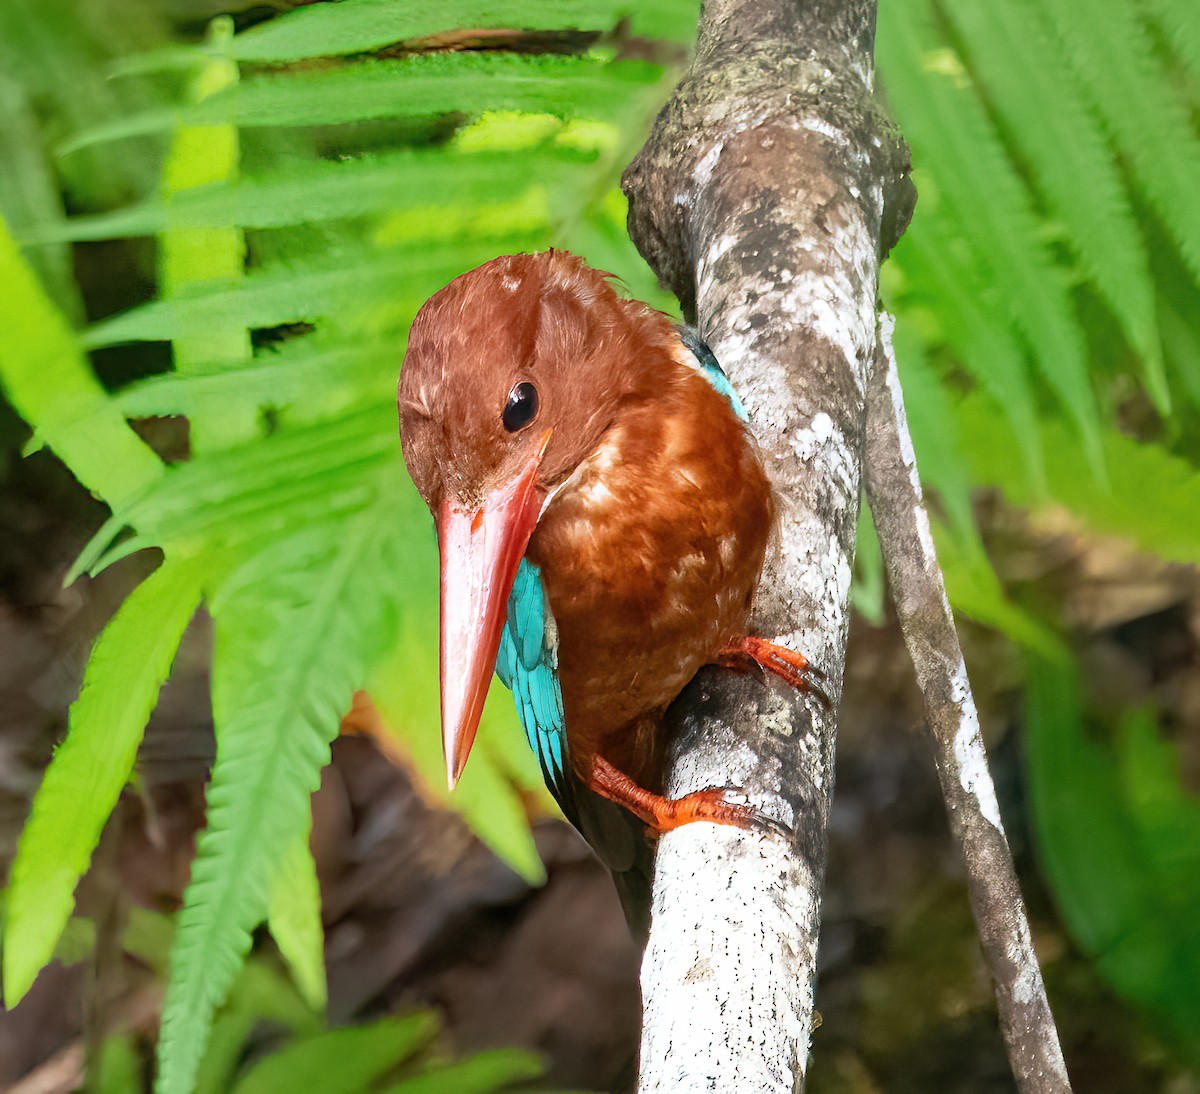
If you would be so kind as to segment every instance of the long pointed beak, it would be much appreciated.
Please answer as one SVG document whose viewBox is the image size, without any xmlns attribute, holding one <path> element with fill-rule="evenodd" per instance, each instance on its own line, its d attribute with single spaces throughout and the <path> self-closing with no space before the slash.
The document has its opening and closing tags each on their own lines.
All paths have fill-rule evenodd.
<svg viewBox="0 0 1200 1094">
<path fill-rule="evenodd" d="M 440 556 L 440 669 L 443 742 L 449 788 L 453 789 L 463 770 L 473 744 L 495 664 L 511 590 L 520 562 L 539 518 L 541 499 L 534 483 L 549 436 L 548 430 L 531 459 L 516 478 L 488 494 L 479 509 L 464 508 L 449 498 L 441 504 L 437 519 Z"/>
</svg>

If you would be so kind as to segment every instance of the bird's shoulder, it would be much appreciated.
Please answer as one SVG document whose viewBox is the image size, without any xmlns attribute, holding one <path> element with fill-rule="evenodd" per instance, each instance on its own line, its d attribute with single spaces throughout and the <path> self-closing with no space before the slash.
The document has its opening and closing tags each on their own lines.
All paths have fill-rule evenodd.
<svg viewBox="0 0 1200 1094">
<path fill-rule="evenodd" d="M 715 355 L 696 328 L 687 324 L 678 324 L 676 328 L 681 347 L 680 360 L 686 365 L 698 371 L 711 386 L 726 398 L 737 416 L 743 420 L 749 420 L 746 409 L 729 378 L 720 365 Z"/>
</svg>

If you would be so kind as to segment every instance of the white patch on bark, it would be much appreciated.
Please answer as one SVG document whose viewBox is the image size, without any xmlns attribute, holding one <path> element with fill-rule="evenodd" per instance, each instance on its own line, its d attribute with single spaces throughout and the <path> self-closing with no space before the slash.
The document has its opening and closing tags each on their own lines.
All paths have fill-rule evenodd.
<svg viewBox="0 0 1200 1094">
<path fill-rule="evenodd" d="M 981 814 L 1003 835 L 1003 828 L 993 782 L 989 772 L 977 711 L 968 680 L 965 662 L 960 659 L 951 679 L 951 701 L 959 711 L 960 721 L 954 740 L 954 754 L 959 767 L 959 778 L 963 791 L 976 797 Z"/>
<path fill-rule="evenodd" d="M 879 335 L 888 365 L 885 378 L 895 420 L 902 461 L 908 472 L 911 485 L 918 503 L 923 502 L 923 492 L 916 465 L 916 457 L 908 425 L 892 340 L 895 322 L 894 317 L 884 311 L 879 318 Z"/>
<path fill-rule="evenodd" d="M 829 139 L 840 147 L 845 147 L 850 143 L 844 131 L 825 120 L 814 116 L 808 116 L 798 121 L 796 127 L 819 134 Z"/>
<path fill-rule="evenodd" d="M 700 160 L 697 164 L 694 176 L 694 193 L 701 193 L 707 188 L 714 170 L 723 150 L 724 142 L 716 142 Z"/>
<path fill-rule="evenodd" d="M 825 209 L 825 233 L 798 242 L 799 250 L 814 251 L 836 247 L 839 260 L 822 269 L 767 270 L 755 284 L 745 284 L 739 298 L 729 300 L 716 284 L 716 265 L 729 248 L 725 233 L 712 242 L 701 257 L 697 270 L 698 299 L 714 302 L 722 316 L 722 330 L 710 332 L 718 359 L 730 364 L 731 375 L 755 419 L 783 427 L 791 407 L 791 393 L 784 381 L 788 364 L 764 362 L 756 351 L 758 327 L 751 321 L 763 316 L 790 329 L 804 329 L 822 338 L 841 353 L 850 368 L 860 393 L 865 389 L 866 364 L 874 347 L 876 319 L 874 296 L 876 254 L 874 240 L 857 207 L 835 203 Z"/>
<path fill-rule="evenodd" d="M 1044 995 L 1044 987 L 1040 969 L 1033 946 L 1029 925 L 1024 916 L 1018 916 L 1015 926 L 1015 936 L 1010 946 L 1008 955 L 1019 970 L 1013 986 L 1013 998 L 1019 1003 L 1028 1005 Z"/>
<path fill-rule="evenodd" d="M 913 508 L 913 517 L 924 561 L 927 567 L 936 562 L 936 552 L 927 511 L 924 505 L 918 502 Z"/>
<path fill-rule="evenodd" d="M 858 480 L 857 467 L 853 454 L 842 432 L 836 428 L 831 418 L 825 412 L 818 412 L 809 426 L 797 428 L 788 436 L 788 443 L 797 457 L 805 463 L 820 469 L 821 476 L 839 489 L 832 492 L 831 499 L 835 509 L 844 509 L 849 499 L 856 493 Z"/>
</svg>

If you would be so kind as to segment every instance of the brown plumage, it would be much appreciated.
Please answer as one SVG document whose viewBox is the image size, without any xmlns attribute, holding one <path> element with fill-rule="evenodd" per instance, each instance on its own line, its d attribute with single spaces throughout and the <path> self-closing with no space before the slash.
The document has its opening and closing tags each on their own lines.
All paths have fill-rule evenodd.
<svg viewBox="0 0 1200 1094">
<path fill-rule="evenodd" d="M 670 803 L 661 798 L 663 758 L 662 712 L 703 664 L 756 661 L 802 687 L 803 657 L 744 636 L 773 518 L 770 489 L 752 438 L 724 395 L 714 389 L 666 316 L 617 295 L 607 278 L 567 253 L 500 257 L 458 278 L 426 302 L 413 324 L 398 393 L 405 458 L 414 482 L 439 522 L 443 556 L 443 711 L 451 782 L 465 761 L 482 697 L 456 675 L 489 675 L 499 641 L 497 597 L 507 598 L 521 553 L 539 568 L 557 633 L 558 666 L 571 770 L 582 785 L 620 804 L 660 831 L 697 818 L 752 825 L 755 811 L 712 789 Z M 506 406 L 528 389 L 536 389 L 536 412 L 526 421 L 528 402 L 514 412 L 520 428 L 506 428 Z M 469 607 L 460 605 L 463 585 L 471 587 Z"/>
<path fill-rule="evenodd" d="M 526 552 L 541 569 L 560 638 L 560 675 L 573 767 L 585 780 L 596 751 L 642 786 L 661 788 L 661 713 L 703 665 L 717 660 L 725 646 L 744 632 L 765 551 L 772 512 L 769 487 L 745 429 L 722 396 L 693 369 L 681 364 L 667 344 L 644 344 L 643 360 L 656 374 L 661 388 L 653 399 L 630 404 L 548 506 Z M 666 321 L 653 326 L 677 338 Z"/>
</svg>

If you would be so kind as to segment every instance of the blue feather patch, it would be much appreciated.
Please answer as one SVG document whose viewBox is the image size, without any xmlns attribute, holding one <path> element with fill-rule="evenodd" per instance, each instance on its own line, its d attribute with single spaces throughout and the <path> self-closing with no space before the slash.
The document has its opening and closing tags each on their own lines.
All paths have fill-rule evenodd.
<svg viewBox="0 0 1200 1094">
<path fill-rule="evenodd" d="M 513 692 L 519 718 L 531 748 L 538 759 L 547 786 L 564 807 L 569 791 L 566 778 L 566 740 L 561 691 L 557 675 L 557 638 L 538 567 L 522 558 L 508 602 L 506 623 L 503 630 L 495 668 L 499 679 Z"/>
<path fill-rule="evenodd" d="M 749 420 L 746 409 L 712 351 L 704 341 L 697 329 L 688 325 L 682 324 L 676 327 L 682 343 L 695 359 L 698 369 L 711 386 L 726 398 L 737 416 L 743 420 Z"/>
</svg>

